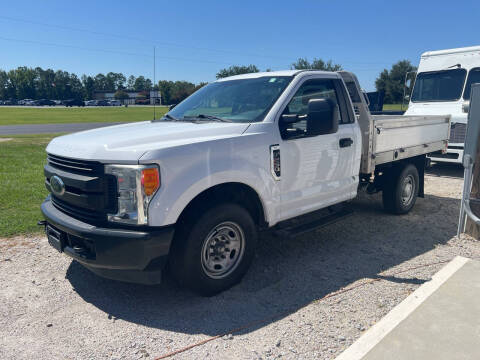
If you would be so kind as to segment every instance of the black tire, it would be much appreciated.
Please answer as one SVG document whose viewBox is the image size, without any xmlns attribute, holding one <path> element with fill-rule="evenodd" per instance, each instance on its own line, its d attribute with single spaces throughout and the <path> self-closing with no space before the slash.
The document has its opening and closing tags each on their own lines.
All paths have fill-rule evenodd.
<svg viewBox="0 0 480 360">
<path fill-rule="evenodd" d="M 382 193 L 383 203 L 385 210 L 394 214 L 406 214 L 412 209 L 415 204 L 418 195 L 419 187 L 419 176 L 417 168 L 411 164 L 407 164 L 406 166 L 391 170 L 390 174 L 387 174 L 386 184 L 385 185 Z M 407 186 L 412 185 L 413 189 L 409 193 Z"/>
<path fill-rule="evenodd" d="M 169 268 L 170 273 L 182 287 L 186 287 L 203 296 L 212 296 L 228 289 L 239 282 L 247 271 L 254 257 L 257 239 L 257 228 L 250 214 L 245 208 L 233 203 L 228 203 L 215 206 L 203 212 L 199 211 L 192 211 L 189 219 L 180 224 L 175 237 L 170 255 Z M 231 269 L 220 278 L 215 274 L 209 273 L 204 257 L 211 257 L 206 253 L 213 254 L 218 249 L 218 253 L 225 254 L 230 258 L 226 252 L 221 252 L 228 250 L 230 255 L 237 250 L 225 248 L 232 245 L 233 241 L 227 245 L 221 240 L 216 240 L 211 237 L 221 237 L 222 231 L 228 231 L 228 226 L 235 226 L 236 230 L 240 229 L 238 234 L 244 237 L 242 249 L 237 252 L 238 257 Z M 213 242 L 223 243 L 217 247 L 208 245 Z M 216 257 L 214 258 L 221 261 L 232 261 L 228 259 L 222 260 Z"/>
</svg>

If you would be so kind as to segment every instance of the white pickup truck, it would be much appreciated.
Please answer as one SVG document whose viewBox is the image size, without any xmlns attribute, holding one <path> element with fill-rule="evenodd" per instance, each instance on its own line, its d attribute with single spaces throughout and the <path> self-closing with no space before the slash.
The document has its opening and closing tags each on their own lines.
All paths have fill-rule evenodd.
<svg viewBox="0 0 480 360">
<path fill-rule="evenodd" d="M 359 188 L 371 193 L 382 191 L 385 209 L 396 214 L 406 214 L 415 204 L 417 196 L 423 196 L 425 154 L 445 150 L 449 133 L 449 116 L 370 116 L 355 75 L 348 72 L 294 71 L 248 74 L 222 79 L 203 87 L 158 120 L 120 125 L 57 137 L 47 147 L 48 159 L 44 169 L 46 186 L 50 194 L 41 206 L 48 240 L 52 246 L 70 256 L 97 274 L 108 278 L 147 284 L 159 283 L 165 267 L 183 285 L 203 295 L 213 295 L 238 283 L 252 262 L 259 232 L 268 230 L 291 236 L 309 231 L 339 218 L 347 212 L 345 203 L 356 197 Z"/>
</svg>

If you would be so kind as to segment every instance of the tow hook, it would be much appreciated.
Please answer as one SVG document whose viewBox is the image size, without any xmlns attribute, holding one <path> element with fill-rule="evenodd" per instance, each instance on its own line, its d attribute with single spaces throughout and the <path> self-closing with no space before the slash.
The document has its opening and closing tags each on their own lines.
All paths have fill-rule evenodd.
<svg viewBox="0 0 480 360">
<path fill-rule="evenodd" d="M 41 220 L 37 222 L 37 225 L 40 226 L 46 226 L 47 223 L 46 220 Z"/>
</svg>

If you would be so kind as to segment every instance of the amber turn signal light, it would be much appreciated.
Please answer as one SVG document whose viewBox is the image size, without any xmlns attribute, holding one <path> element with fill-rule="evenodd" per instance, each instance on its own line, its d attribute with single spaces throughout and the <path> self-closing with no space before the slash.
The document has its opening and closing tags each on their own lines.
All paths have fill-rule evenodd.
<svg viewBox="0 0 480 360">
<path fill-rule="evenodd" d="M 160 186 L 160 179 L 159 172 L 158 168 L 154 167 L 155 168 L 147 168 L 142 170 L 142 172 L 141 183 L 144 190 L 145 196 L 149 196 L 153 195 Z"/>
</svg>

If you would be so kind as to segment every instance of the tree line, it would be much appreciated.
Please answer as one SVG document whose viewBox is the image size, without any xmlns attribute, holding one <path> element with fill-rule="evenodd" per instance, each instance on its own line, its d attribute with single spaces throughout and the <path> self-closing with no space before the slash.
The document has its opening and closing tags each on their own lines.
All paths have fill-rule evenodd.
<svg viewBox="0 0 480 360">
<path fill-rule="evenodd" d="M 94 76 L 83 75 L 79 77 L 75 74 L 60 70 L 44 69 L 40 67 L 32 68 L 23 66 L 9 71 L 0 70 L 0 100 L 43 99 L 54 99 L 58 100 L 77 99 L 87 100 L 94 99 L 94 91 L 109 91 L 121 93 L 127 91 L 135 91 L 143 93 L 143 97 L 149 97 L 149 90 L 159 90 L 165 104 L 177 103 L 181 101 L 206 83 L 195 84 L 187 81 L 173 81 L 161 80 L 155 86 L 149 78 L 142 76 L 136 77 L 132 75 L 127 78 L 124 74 L 112 72 L 105 74 L 100 73 Z"/>
<path fill-rule="evenodd" d="M 149 78 L 142 76 L 136 77 L 132 75 L 127 78 L 124 74 L 112 72 L 105 74 L 100 73 L 94 76 L 83 75 L 79 77 L 75 74 L 60 70 L 44 69 L 40 67 L 32 68 L 23 66 L 9 71 L 0 70 L 0 99 L 4 100 L 15 99 L 54 99 L 63 100 L 75 98 L 87 100 L 94 99 L 94 91 L 108 91 L 117 92 L 117 98 L 125 97 L 125 91 L 132 91 L 143 92 L 145 97 L 149 96 L 149 90 L 160 90 L 163 104 L 173 104 L 179 102 L 206 84 L 205 82 L 197 84 L 186 81 L 173 81 L 161 80 L 155 85 Z M 402 60 L 393 65 L 390 70 L 384 69 L 379 75 L 375 83 L 377 90 L 385 93 L 385 103 L 391 103 L 402 102 L 404 80 L 406 73 L 417 70 L 408 60 Z M 306 58 L 300 58 L 290 65 L 290 69 L 314 69 L 328 71 L 337 71 L 342 70 L 342 66 L 330 60 L 326 61 L 315 57 L 311 62 Z M 217 79 L 235 75 L 261 71 L 256 65 L 235 65 L 219 70 L 216 75 Z M 271 71 L 269 68 L 264 71 Z"/>
</svg>

